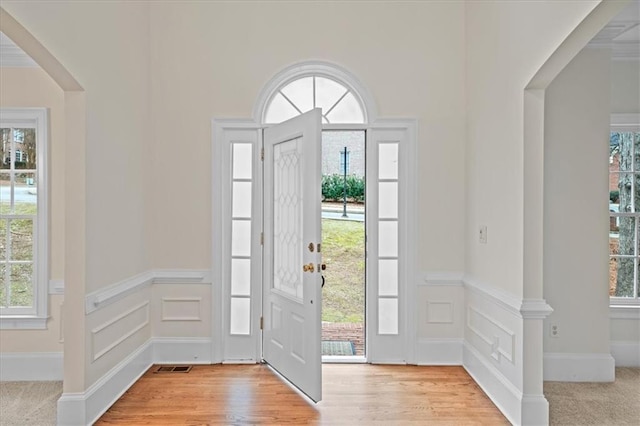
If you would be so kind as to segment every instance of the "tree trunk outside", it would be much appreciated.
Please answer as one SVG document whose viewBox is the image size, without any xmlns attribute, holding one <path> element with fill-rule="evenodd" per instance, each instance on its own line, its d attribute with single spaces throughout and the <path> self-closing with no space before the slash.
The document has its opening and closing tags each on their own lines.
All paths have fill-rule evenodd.
<svg viewBox="0 0 640 426">
<path fill-rule="evenodd" d="M 636 138 L 634 151 L 634 134 L 629 132 L 620 133 L 620 169 L 619 190 L 620 194 L 619 207 L 619 212 L 635 212 L 640 211 L 640 174 L 634 174 L 632 168 L 632 156 L 635 150 L 636 170 L 640 164 L 640 139 Z M 619 297 L 633 297 L 634 279 L 634 269 L 637 258 L 619 258 L 617 265 L 617 282 L 615 295 Z M 619 236 L 619 255 L 635 255 L 636 233 L 636 219 L 632 217 L 620 217 Z"/>
</svg>

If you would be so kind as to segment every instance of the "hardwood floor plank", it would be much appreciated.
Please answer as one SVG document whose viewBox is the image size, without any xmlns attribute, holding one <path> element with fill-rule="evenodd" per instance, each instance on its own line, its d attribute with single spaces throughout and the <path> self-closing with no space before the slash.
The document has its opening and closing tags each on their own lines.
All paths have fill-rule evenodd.
<svg viewBox="0 0 640 426">
<path fill-rule="evenodd" d="M 429 367 L 352 364 L 323 364 L 323 402 L 313 404 L 293 389 L 265 365 L 224 365 L 196 366 L 188 373 L 153 373 L 154 367 L 145 373 L 98 421 L 95 425 L 216 425 L 221 424 L 302 425 L 309 424 L 326 425 L 343 424 L 356 425 L 423 424 L 427 422 L 440 425 L 506 425 L 510 424 L 462 367 Z"/>
</svg>

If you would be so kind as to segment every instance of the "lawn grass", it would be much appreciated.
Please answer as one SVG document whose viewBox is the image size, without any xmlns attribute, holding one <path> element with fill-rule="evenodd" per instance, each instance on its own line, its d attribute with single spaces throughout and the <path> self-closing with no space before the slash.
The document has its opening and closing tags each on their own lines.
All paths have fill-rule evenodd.
<svg viewBox="0 0 640 426">
<path fill-rule="evenodd" d="M 323 239 L 322 250 L 323 261 L 328 267 L 324 272 L 325 282 L 323 293 L 322 321 L 348 323 L 364 323 L 365 279 L 365 231 L 363 222 L 323 219 L 322 224 Z"/>
<path fill-rule="evenodd" d="M 7 265 L 7 242 L 6 238 L 7 224 L 6 219 L 0 219 L 0 306 L 20 306 L 27 307 L 33 305 L 33 287 L 32 283 L 33 269 L 33 263 Z M 11 219 L 11 261 L 33 261 L 33 219 Z M 35 215 L 37 211 L 36 205 L 29 203 L 16 203 L 13 214 L 20 215 Z M 10 267 L 11 289 L 11 298 L 7 301 L 5 277 L 6 267 Z M 0 207 L 3 213 L 8 214 L 10 209 L 8 203 L 3 203 Z"/>
</svg>

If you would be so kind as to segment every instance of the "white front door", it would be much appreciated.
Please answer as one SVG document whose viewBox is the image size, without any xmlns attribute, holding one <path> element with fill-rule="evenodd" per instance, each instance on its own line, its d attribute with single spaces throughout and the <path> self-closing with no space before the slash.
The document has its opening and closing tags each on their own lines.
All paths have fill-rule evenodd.
<svg viewBox="0 0 640 426">
<path fill-rule="evenodd" d="M 314 109 L 302 115 L 264 130 L 264 206 L 263 359 L 314 401 L 319 402 L 322 396 L 321 369 L 321 255 L 320 251 L 321 228 L 321 109 Z"/>
</svg>

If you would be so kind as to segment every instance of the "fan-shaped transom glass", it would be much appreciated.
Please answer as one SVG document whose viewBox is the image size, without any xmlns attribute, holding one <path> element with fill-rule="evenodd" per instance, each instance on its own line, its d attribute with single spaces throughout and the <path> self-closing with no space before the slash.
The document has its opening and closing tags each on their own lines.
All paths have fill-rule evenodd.
<svg viewBox="0 0 640 426">
<path fill-rule="evenodd" d="M 323 123 L 364 123 L 365 115 L 361 103 L 352 90 L 334 80 L 320 76 L 306 76 L 290 82 L 277 90 L 268 103 L 265 116 L 265 123 L 279 123 L 299 115 L 317 107 L 322 108 L 322 117 Z"/>
</svg>

